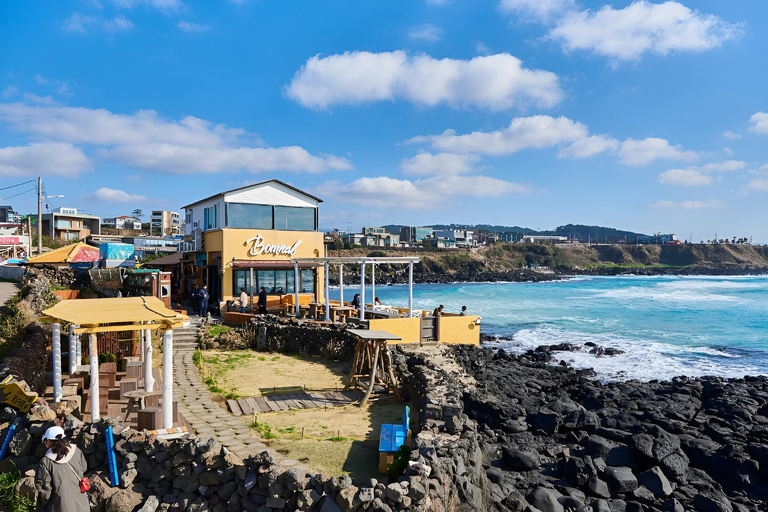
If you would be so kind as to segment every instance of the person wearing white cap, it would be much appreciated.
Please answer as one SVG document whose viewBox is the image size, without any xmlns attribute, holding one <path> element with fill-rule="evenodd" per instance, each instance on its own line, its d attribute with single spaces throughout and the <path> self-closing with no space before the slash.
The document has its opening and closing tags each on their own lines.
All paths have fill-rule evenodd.
<svg viewBox="0 0 768 512">
<path fill-rule="evenodd" d="M 37 503 L 37 510 L 49 512 L 86 512 L 90 510 L 89 498 L 86 492 L 90 487 L 84 473 L 87 469 L 85 458 L 81 451 L 67 440 L 63 428 L 54 425 L 46 431 L 43 437 L 43 442 L 48 449 L 39 464 L 35 477 L 35 486 L 38 492 Z"/>
</svg>

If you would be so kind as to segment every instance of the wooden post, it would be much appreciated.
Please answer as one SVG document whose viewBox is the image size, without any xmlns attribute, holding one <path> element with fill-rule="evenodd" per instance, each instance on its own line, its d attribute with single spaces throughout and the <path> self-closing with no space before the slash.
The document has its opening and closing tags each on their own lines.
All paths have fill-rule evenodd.
<svg viewBox="0 0 768 512">
<path fill-rule="evenodd" d="M 91 412 L 91 422 L 95 422 L 100 419 L 99 404 L 99 381 L 98 358 L 98 348 L 97 335 L 94 333 L 89 333 L 89 354 L 90 376 L 90 390 Z"/>
<path fill-rule="evenodd" d="M 369 398 L 373 390 L 375 382 L 376 367 L 378 362 L 379 352 L 380 348 L 378 343 L 376 343 L 374 351 L 373 361 L 371 367 L 370 382 L 367 390 L 360 403 L 360 407 L 364 407 L 366 405 Z"/>
<path fill-rule="evenodd" d="M 163 384 L 162 407 L 162 424 L 164 429 L 168 429 L 173 427 L 173 329 L 168 329 L 164 331 L 163 340 Z"/>
<path fill-rule="evenodd" d="M 53 374 L 53 388 L 54 402 L 56 403 L 61 402 L 62 396 L 62 368 L 61 363 L 61 323 L 52 323 L 52 354 L 53 360 L 52 364 Z"/>
<path fill-rule="evenodd" d="M 151 392 L 154 391 L 154 376 L 152 372 L 153 361 L 153 349 L 151 331 L 150 329 L 143 329 L 143 335 L 145 339 L 144 350 L 145 350 L 143 367 L 144 369 L 144 375 L 145 391 Z"/>
<path fill-rule="evenodd" d="M 77 363 L 76 355 L 77 353 L 77 341 L 74 332 L 75 327 L 71 323 L 68 330 L 69 348 L 69 355 L 68 359 L 69 363 L 69 373 L 71 377 L 76 373 Z"/>
</svg>

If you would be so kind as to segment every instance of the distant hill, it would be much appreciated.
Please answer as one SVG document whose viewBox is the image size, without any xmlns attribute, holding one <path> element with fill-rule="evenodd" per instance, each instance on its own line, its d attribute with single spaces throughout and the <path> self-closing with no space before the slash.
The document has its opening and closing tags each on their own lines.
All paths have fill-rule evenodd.
<svg viewBox="0 0 768 512">
<path fill-rule="evenodd" d="M 474 225 L 450 224 L 432 224 L 431 227 L 435 229 L 477 229 L 490 232 L 515 232 L 527 235 L 541 235 L 564 236 L 574 239 L 585 240 L 590 239 L 594 242 L 623 242 L 648 241 L 651 237 L 645 234 L 606 227 L 568 224 L 551 230 L 537 230 L 516 226 L 511 226 L 480 224 Z M 384 228 L 393 233 L 399 233 L 402 225 L 385 225 Z"/>
</svg>

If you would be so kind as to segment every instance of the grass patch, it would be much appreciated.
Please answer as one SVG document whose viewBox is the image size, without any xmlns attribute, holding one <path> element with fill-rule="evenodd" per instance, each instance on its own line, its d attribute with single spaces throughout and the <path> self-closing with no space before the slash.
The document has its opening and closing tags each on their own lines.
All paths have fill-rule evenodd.
<svg viewBox="0 0 768 512">
<path fill-rule="evenodd" d="M 35 504 L 29 498 L 17 496 L 15 492 L 15 487 L 21 479 L 21 474 L 14 464 L 14 469 L 8 472 L 0 473 L 0 500 L 5 506 L 9 512 L 31 512 L 35 510 Z"/>
<path fill-rule="evenodd" d="M 260 361 L 266 361 L 266 357 L 264 356 L 258 356 L 257 360 L 258 359 Z"/>
<path fill-rule="evenodd" d="M 327 439 L 327 441 L 336 442 L 341 442 L 348 441 L 348 438 L 347 438 L 343 436 L 335 436 Z"/>
<path fill-rule="evenodd" d="M 212 337 L 217 337 L 224 333 L 229 332 L 234 330 L 234 328 L 225 325 L 219 324 L 215 324 L 217 325 L 212 325 L 208 327 L 208 334 Z"/>
<path fill-rule="evenodd" d="M 250 422 L 249 427 L 255 430 L 265 439 L 275 439 L 277 436 L 271 431 L 271 427 L 265 423 L 261 423 L 257 421 L 255 421 L 251 423 Z"/>
<path fill-rule="evenodd" d="M 194 353 L 193 358 L 193 363 L 196 367 L 200 368 L 203 360 L 202 353 L 198 348 Z"/>
</svg>

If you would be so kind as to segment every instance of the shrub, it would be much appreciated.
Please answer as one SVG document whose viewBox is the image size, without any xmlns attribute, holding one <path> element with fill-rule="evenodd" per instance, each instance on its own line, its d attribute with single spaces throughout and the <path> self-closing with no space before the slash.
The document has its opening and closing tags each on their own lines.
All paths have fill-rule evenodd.
<svg viewBox="0 0 768 512">
<path fill-rule="evenodd" d="M 8 512 L 31 512 L 35 510 L 35 504 L 28 498 L 24 496 L 18 496 L 15 491 L 15 487 L 21 479 L 21 473 L 13 464 L 13 471 L 4 472 L 0 473 L 0 500 L 7 508 Z"/>
<path fill-rule="evenodd" d="M 387 256 L 386 252 L 379 250 L 374 250 L 367 254 L 367 257 L 385 257 Z"/>
</svg>

